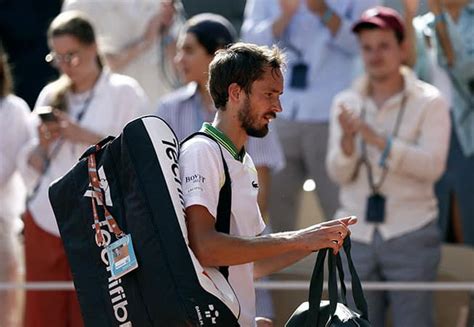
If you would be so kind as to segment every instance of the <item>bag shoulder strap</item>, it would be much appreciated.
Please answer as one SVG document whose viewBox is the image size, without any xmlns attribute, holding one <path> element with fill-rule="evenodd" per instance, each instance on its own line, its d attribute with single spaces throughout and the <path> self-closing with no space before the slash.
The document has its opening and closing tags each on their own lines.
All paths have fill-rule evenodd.
<svg viewBox="0 0 474 327">
<path fill-rule="evenodd" d="M 217 210 L 217 214 L 215 226 L 216 231 L 227 234 L 231 233 L 230 232 L 231 201 L 232 196 L 231 185 L 231 180 L 229 170 L 220 145 L 217 140 L 208 134 L 201 132 L 197 132 L 192 134 L 182 141 L 181 145 L 183 144 L 192 138 L 199 135 L 207 137 L 217 143 L 221 156 L 223 164 L 224 170 L 225 180 L 224 184 L 221 188 L 219 194 L 219 198 Z M 227 280 L 229 274 L 228 270 L 228 266 L 220 266 L 219 270 L 224 276 Z"/>
</svg>

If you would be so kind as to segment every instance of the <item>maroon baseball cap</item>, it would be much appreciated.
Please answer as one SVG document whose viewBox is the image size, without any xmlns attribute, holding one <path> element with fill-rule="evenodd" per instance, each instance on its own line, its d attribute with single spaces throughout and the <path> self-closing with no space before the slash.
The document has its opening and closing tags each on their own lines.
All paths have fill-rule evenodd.
<svg viewBox="0 0 474 327">
<path fill-rule="evenodd" d="M 390 29 L 395 31 L 395 33 L 400 35 L 403 40 L 405 33 L 405 29 L 404 25 L 403 20 L 400 15 L 397 11 L 391 8 L 381 6 L 377 6 L 367 10 L 362 14 L 360 19 L 353 25 L 352 30 L 354 33 L 358 33 L 363 27 L 370 26 L 374 26 L 383 29 Z"/>
</svg>

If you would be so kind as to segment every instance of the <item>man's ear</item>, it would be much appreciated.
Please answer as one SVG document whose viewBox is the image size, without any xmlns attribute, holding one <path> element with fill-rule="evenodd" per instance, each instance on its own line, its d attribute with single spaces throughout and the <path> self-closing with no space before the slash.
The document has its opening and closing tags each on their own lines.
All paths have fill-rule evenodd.
<svg viewBox="0 0 474 327">
<path fill-rule="evenodd" d="M 399 43 L 401 53 L 401 57 L 402 61 L 403 64 L 407 64 L 409 59 L 410 59 L 410 48 L 411 44 L 408 42 L 406 38 L 403 40 L 402 40 L 400 44 Z"/>
<path fill-rule="evenodd" d="M 243 89 L 236 83 L 231 83 L 228 87 L 229 101 L 232 102 L 239 102 L 240 99 L 242 95 Z"/>
</svg>

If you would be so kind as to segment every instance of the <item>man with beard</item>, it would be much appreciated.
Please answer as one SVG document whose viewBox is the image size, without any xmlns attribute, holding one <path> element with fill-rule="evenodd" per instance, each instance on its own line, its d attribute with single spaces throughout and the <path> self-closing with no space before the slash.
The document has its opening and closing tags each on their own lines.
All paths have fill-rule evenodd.
<svg viewBox="0 0 474 327">
<path fill-rule="evenodd" d="M 250 44 L 238 43 L 226 49 L 219 50 L 210 65 L 208 86 L 217 111 L 212 124 L 205 123 L 200 131 L 210 136 L 198 135 L 183 143 L 180 153 L 180 166 L 190 246 L 204 267 L 216 267 L 229 266 L 228 279 L 236 294 L 241 306 L 239 321 L 241 326 L 256 326 L 255 311 L 255 298 L 253 280 L 283 268 L 311 253 L 323 248 L 332 248 L 334 252 L 338 252 L 349 231 L 348 226 L 356 222 L 355 218 L 349 217 L 308 227 L 301 230 L 263 235 L 259 235 L 265 228 L 257 202 L 258 184 L 257 174 L 251 158 L 243 148 L 249 136 L 262 137 L 268 133 L 268 124 L 282 110 L 279 97 L 283 92 L 283 78 L 281 69 L 284 63 L 279 49 L 275 47 L 271 49 Z M 216 231 L 216 221 L 223 205 L 219 205 L 221 188 L 227 183 L 231 190 L 230 218 L 229 234 Z"/>
</svg>

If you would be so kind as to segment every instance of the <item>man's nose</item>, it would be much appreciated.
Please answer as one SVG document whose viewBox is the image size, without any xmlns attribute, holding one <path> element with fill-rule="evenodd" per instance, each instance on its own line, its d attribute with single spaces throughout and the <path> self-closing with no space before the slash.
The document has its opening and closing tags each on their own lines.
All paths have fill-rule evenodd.
<svg viewBox="0 0 474 327">
<path fill-rule="evenodd" d="M 282 108 L 280 99 L 277 99 L 273 106 L 273 110 L 276 112 L 282 112 L 283 110 L 283 108 Z"/>
</svg>

